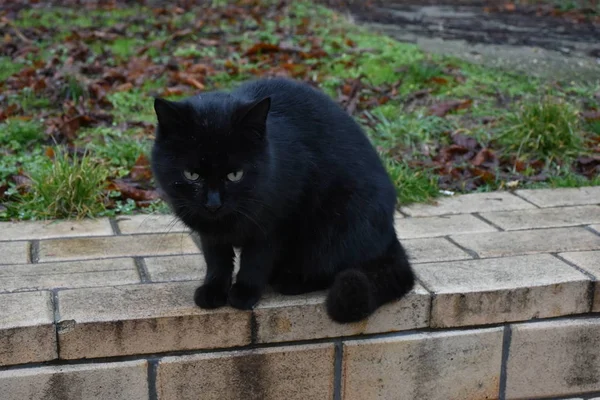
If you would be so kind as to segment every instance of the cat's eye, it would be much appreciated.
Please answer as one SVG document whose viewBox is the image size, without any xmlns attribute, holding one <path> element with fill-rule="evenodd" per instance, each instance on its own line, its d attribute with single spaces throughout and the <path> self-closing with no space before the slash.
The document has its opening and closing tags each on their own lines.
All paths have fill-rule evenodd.
<svg viewBox="0 0 600 400">
<path fill-rule="evenodd" d="M 201 177 L 197 173 L 189 171 L 183 171 L 183 174 L 184 178 L 190 181 L 196 181 Z"/>
<path fill-rule="evenodd" d="M 243 170 L 238 170 L 238 171 L 227 174 L 227 179 L 232 182 L 239 182 L 242 178 L 244 174 Z"/>
</svg>

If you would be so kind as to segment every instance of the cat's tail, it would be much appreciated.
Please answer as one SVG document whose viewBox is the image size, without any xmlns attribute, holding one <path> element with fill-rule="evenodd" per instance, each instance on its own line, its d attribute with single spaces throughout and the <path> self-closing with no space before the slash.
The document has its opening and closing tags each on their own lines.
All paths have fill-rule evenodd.
<svg viewBox="0 0 600 400">
<path fill-rule="evenodd" d="M 333 320 L 342 323 L 347 323 L 359 321 L 369 316 L 382 305 L 402 297 L 413 288 L 415 280 L 414 274 L 410 266 L 407 255 L 398 240 L 395 237 L 382 256 L 354 268 L 344 270 L 337 274 L 329 292 L 326 303 L 327 312 Z"/>
</svg>

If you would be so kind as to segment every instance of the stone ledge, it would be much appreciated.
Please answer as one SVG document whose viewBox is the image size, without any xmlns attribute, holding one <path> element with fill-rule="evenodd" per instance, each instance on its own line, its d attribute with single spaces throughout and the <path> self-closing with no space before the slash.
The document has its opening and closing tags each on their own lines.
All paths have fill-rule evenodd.
<svg viewBox="0 0 600 400">
<path fill-rule="evenodd" d="M 31 261 L 29 256 L 30 246 L 29 242 L 18 241 L 13 242 L 0 242 L 0 253 L 2 257 L 0 260 L 0 265 L 15 264 L 25 264 Z"/>
<path fill-rule="evenodd" d="M 55 359 L 57 355 L 56 337 L 54 323 L 54 317 L 51 292 L 46 291 L 37 291 L 12 294 L 6 294 L 0 295 L 0 366 L 47 361 Z"/>
<path fill-rule="evenodd" d="M 67 365 L 31 368 L 0 371 L 0 398 L 8 400 L 135 400 L 148 399 L 147 364 L 146 360 L 77 365 Z M 11 397 L 1 397 L 9 393 Z"/>
<path fill-rule="evenodd" d="M 320 399 L 328 400 L 333 398 L 334 388 L 334 344 L 318 344 L 229 352 L 164 358 L 158 363 L 157 380 L 157 392 L 160 400 L 196 400 L 251 399 L 278 400 L 284 398 L 290 400 Z"/>
<path fill-rule="evenodd" d="M 28 381 L 32 386 L 23 398 L 61 400 L 81 399 L 68 390 L 66 396 L 39 394 L 38 386 L 54 394 L 63 383 L 85 393 L 87 382 L 91 382 L 89 398 L 122 398 L 109 391 L 131 381 L 131 387 L 122 393 L 129 399 L 147 399 L 148 393 L 160 394 L 160 400 L 198 399 L 197 389 L 210 385 L 237 399 L 239 385 L 267 399 L 296 398 L 298 385 L 315 381 L 312 398 L 341 399 L 412 398 L 498 398 L 502 392 L 507 398 L 572 397 L 600 392 L 594 379 L 556 366 L 585 363 L 587 370 L 600 371 L 600 347 L 596 335 L 600 309 L 600 229 L 597 203 L 582 205 L 579 193 L 556 205 L 562 194 L 548 193 L 555 198 L 545 203 L 541 194 L 487 193 L 443 199 L 439 207 L 417 206 L 404 210 L 407 216 L 396 216 L 396 229 L 412 261 L 420 283 L 403 300 L 386 305 L 365 322 L 343 326 L 332 322 L 324 311 L 324 292 L 289 297 L 267 292 L 253 311 L 243 312 L 226 307 L 216 310 L 201 310 L 193 304 L 193 291 L 201 283 L 206 267 L 201 252 L 183 227 L 169 233 L 171 216 L 119 218 L 115 232 L 107 232 L 111 222 L 103 218 L 91 224 L 88 232 L 64 230 L 51 237 L 48 230 L 27 228 L 0 242 L 3 258 L 0 265 L 0 311 L 0 396 Z M 529 388 L 519 380 L 523 370 L 535 370 L 540 381 Z M 202 369 L 205 380 L 184 386 L 189 373 Z M 515 349 L 523 347 L 529 355 L 526 360 Z M 506 380 L 499 379 L 500 371 L 507 371 Z M 208 388 L 207 398 L 218 396 Z M 32 363 L 51 363 L 45 368 Z M 483 382 L 479 374 L 491 376 Z"/>
<path fill-rule="evenodd" d="M 65 261 L 110 258 L 138 256 L 150 256 L 199 253 L 199 249 L 189 235 L 181 233 L 168 233 L 166 234 L 147 234 L 131 236 L 113 236 L 109 237 L 56 239 L 43 240 L 39 242 L 39 262 Z"/>
<path fill-rule="evenodd" d="M 92 358 L 199 349 L 237 347 L 250 344 L 251 340 L 250 313 L 239 311 L 226 307 L 216 310 L 203 310 L 195 306 L 192 299 L 197 283 L 184 282 L 172 284 L 153 284 L 67 290 L 58 292 L 58 305 L 60 316 L 57 327 L 60 350 L 59 357 L 65 359 Z"/>
<path fill-rule="evenodd" d="M 580 393 L 600 391 L 600 317 L 518 324 L 512 327 L 509 356 L 507 362 L 507 380 L 506 395 L 507 399 L 575 395 Z"/>
<path fill-rule="evenodd" d="M 432 400 L 463 399 L 489 399 L 496 398 L 499 391 L 503 333 L 502 328 L 432 333 L 419 333 L 395 337 L 354 341 L 343 344 L 342 395 L 344 400 L 389 399 L 425 399 Z"/>
<path fill-rule="evenodd" d="M 253 312 L 243 312 L 226 307 L 216 310 L 202 310 L 195 306 L 192 299 L 195 288 L 201 283 L 205 267 L 201 254 L 170 255 L 144 258 L 147 280 L 168 281 L 164 283 L 140 283 L 136 264 L 129 258 L 53 262 L 0 267 L 0 276 L 6 289 L 22 295 L 18 290 L 47 289 L 56 291 L 57 334 L 53 335 L 53 318 L 47 320 L 47 342 L 38 341 L 36 345 L 54 348 L 57 335 L 60 353 L 43 351 L 45 361 L 56 357 L 69 360 L 245 346 L 254 343 L 276 343 L 303 340 L 317 340 L 420 329 L 486 325 L 540 318 L 549 318 L 598 311 L 599 296 L 589 289 L 594 285 L 600 251 L 566 252 L 557 257 L 547 254 L 540 254 L 482 259 L 476 259 L 443 237 L 404 240 L 405 245 L 412 256 L 416 273 L 423 284 L 403 299 L 383 307 L 369 319 L 357 324 L 341 325 L 331 322 L 324 311 L 324 293 L 318 293 L 301 296 L 280 296 L 267 293 Z M 495 232 L 453 236 L 459 242 L 469 236 L 496 235 L 520 237 L 523 232 L 499 232 Z M 569 232 L 574 229 L 595 243 L 600 237 L 582 228 L 560 228 Z M 526 231 L 542 238 L 544 232 L 556 233 L 557 229 Z M 116 236 L 110 239 L 157 237 L 162 235 Z M 0 333 L 7 336 L 14 326 L 2 326 Z M 5 356 L 4 364 L 22 363 Z M 105 241 L 108 237 L 99 237 L 91 240 Z"/>
<path fill-rule="evenodd" d="M 12 393 L 6 400 L 105 400 L 197 400 L 200 392 L 203 399 L 311 399 L 374 400 L 383 398 L 420 399 L 528 399 L 533 398 L 594 399 L 600 391 L 600 314 L 585 317 L 556 319 L 484 328 L 432 331 L 419 331 L 315 342 L 284 343 L 260 347 L 248 347 L 218 351 L 191 352 L 168 355 L 137 356 L 134 360 L 124 361 L 121 357 L 89 361 L 72 365 L 61 363 L 50 366 L 32 365 L 8 369 L 0 368 L 0 393 Z"/>
<path fill-rule="evenodd" d="M 8 292 L 39 290 L 120 285 L 126 284 L 139 283 L 140 279 L 134 260 L 130 258 L 119 258 L 113 259 L 60 262 L 55 262 L 39 264 L 15 265 L 8 265 L 0 267 L 0 290 Z"/>
<path fill-rule="evenodd" d="M 325 309 L 325 294 L 321 293 L 290 297 L 282 296 L 273 294 L 265 296 L 254 312 L 256 324 L 256 343 L 271 343 L 357 335 L 366 334 L 394 332 L 428 327 L 431 298 L 428 292 L 418 284 L 413 291 L 400 301 L 383 306 L 377 313 L 367 320 L 357 323 L 343 325 L 332 322 L 327 315 Z"/>
<path fill-rule="evenodd" d="M 589 288 L 592 282 L 589 277 L 549 254 L 442 263 L 422 264 L 415 265 L 415 269 L 422 283 L 434 293 L 432 303 L 430 327 L 445 327 L 483 325 L 495 323 L 553 317 L 572 314 L 580 314 L 590 312 L 591 301 Z"/>
<path fill-rule="evenodd" d="M 547 190 L 543 189 L 523 190 L 518 190 L 516 194 L 541 207 L 572 206 L 581 205 L 600 204 L 600 186 L 593 187 L 567 188 Z"/>
<path fill-rule="evenodd" d="M 98 219 L 91 219 L 76 221 L 69 220 L 59 221 L 42 221 L 20 222 L 0 222 L 0 241 L 29 240 L 35 239 L 35 240 L 55 238 L 77 237 L 82 236 L 105 236 L 112 235 L 113 231 L 110 222 L 107 218 L 102 218 Z"/>
<path fill-rule="evenodd" d="M 178 351 L 236 347 L 257 343 L 274 343 L 393 332 L 418 329 L 484 325 L 541 318 L 590 313 L 593 300 L 589 289 L 594 283 L 592 278 L 558 258 L 547 254 L 514 257 L 414 264 L 415 272 L 425 287 L 419 285 L 402 300 L 384 306 L 369 319 L 360 323 L 345 325 L 333 324 L 324 311 L 324 292 L 298 296 L 283 296 L 267 293 L 253 312 L 245 312 L 226 307 L 216 310 L 202 310 L 194 305 L 192 297 L 201 280 L 57 290 L 57 330 L 61 359 L 97 358 Z M 585 262 L 594 263 L 597 252 L 587 253 L 566 253 L 563 258 L 585 266 Z M 197 261 L 199 256 L 156 257 L 173 265 L 183 265 L 187 262 Z M 52 264 L 36 264 L 40 267 Z"/>
<path fill-rule="evenodd" d="M 477 193 L 443 198 L 437 201 L 435 205 L 426 205 L 418 204 L 400 208 L 402 212 L 413 217 L 436 216 L 454 214 L 464 214 L 466 210 L 469 213 L 534 209 L 536 208 L 534 205 L 508 192 L 494 192 L 490 193 Z"/>
</svg>

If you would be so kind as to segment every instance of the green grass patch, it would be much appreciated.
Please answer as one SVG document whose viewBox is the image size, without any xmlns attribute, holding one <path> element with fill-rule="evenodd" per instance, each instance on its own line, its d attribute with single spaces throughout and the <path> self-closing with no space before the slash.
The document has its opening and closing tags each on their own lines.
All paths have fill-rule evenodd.
<svg viewBox="0 0 600 400">
<path fill-rule="evenodd" d="M 155 117 L 153 109 L 153 98 L 147 94 L 139 90 L 133 90 L 129 91 L 112 93 L 107 96 L 109 101 L 112 103 L 114 109 L 113 112 L 116 122 L 131 121 L 138 121 L 155 122 Z"/>
<path fill-rule="evenodd" d="M 86 149 L 91 156 L 99 160 L 103 160 L 111 170 L 111 174 L 119 176 L 127 174 L 131 169 L 140 155 L 149 153 L 152 142 L 148 137 L 144 137 L 138 130 L 127 130 L 123 131 L 118 129 L 107 127 L 100 127 L 82 130 L 80 134 L 77 144 Z"/>
<path fill-rule="evenodd" d="M 13 150 L 20 150 L 25 148 L 32 143 L 40 140 L 43 136 L 43 126 L 39 121 L 33 120 L 28 120 L 10 119 L 0 124 L 0 148 L 5 146 Z"/>
<path fill-rule="evenodd" d="M 388 159 L 386 162 L 386 168 L 396 188 L 398 197 L 398 201 L 400 205 L 405 205 L 416 202 L 419 203 L 428 202 L 440 195 L 439 188 L 437 184 L 437 177 L 429 171 L 421 169 L 415 169 L 404 163 Z"/>
<path fill-rule="evenodd" d="M 547 98 L 542 100 L 525 103 L 519 111 L 506 115 L 505 125 L 498 136 L 497 141 L 506 153 L 515 155 L 520 159 L 526 158 L 542 160 L 547 163 L 555 161 L 569 160 L 582 152 L 584 140 L 580 126 L 580 121 L 577 110 L 568 103 L 554 99 Z"/>
<path fill-rule="evenodd" d="M 387 105 L 378 108 L 373 111 L 371 115 L 377 122 L 374 129 L 370 130 L 370 135 L 376 144 L 386 149 L 395 149 L 399 147 L 403 150 L 409 150 L 415 153 L 419 152 L 425 146 L 444 141 L 443 134 L 451 131 L 456 128 L 451 121 L 440 117 L 414 114 L 407 114 L 399 112 L 397 106 L 391 105 Z"/>
<path fill-rule="evenodd" d="M 7 79 L 10 76 L 20 71 L 23 66 L 23 63 L 15 62 L 8 57 L 4 56 L 0 56 L 0 81 Z"/>
<path fill-rule="evenodd" d="M 16 105 L 20 106 L 22 110 L 26 113 L 33 113 L 42 110 L 51 106 L 51 103 L 49 99 L 38 93 L 28 87 L 27 87 L 20 91 L 19 96 L 8 96 L 8 104 L 12 105 Z"/>
<path fill-rule="evenodd" d="M 137 39 L 131 38 L 118 38 L 111 44 L 110 48 L 114 55 L 118 57 L 125 58 L 133 56 L 135 54 L 138 43 Z"/>
<path fill-rule="evenodd" d="M 33 27 L 54 28 L 63 26 L 67 26 L 73 28 L 87 28 L 92 27 L 94 23 L 90 13 L 85 13 L 75 9 L 63 8 L 51 8 L 49 9 L 25 9 L 20 11 L 19 17 L 15 22 L 17 26 L 26 28 Z"/>
<path fill-rule="evenodd" d="M 90 217 L 100 214 L 105 208 L 103 198 L 103 187 L 109 171 L 102 165 L 96 162 L 87 154 L 81 157 L 71 157 L 65 151 L 57 150 L 54 159 L 49 168 L 38 168 L 31 171 L 30 176 L 32 183 L 31 191 L 23 197 L 23 204 L 19 206 L 18 212 L 20 216 L 36 219 L 63 218 L 77 218 Z"/>
</svg>

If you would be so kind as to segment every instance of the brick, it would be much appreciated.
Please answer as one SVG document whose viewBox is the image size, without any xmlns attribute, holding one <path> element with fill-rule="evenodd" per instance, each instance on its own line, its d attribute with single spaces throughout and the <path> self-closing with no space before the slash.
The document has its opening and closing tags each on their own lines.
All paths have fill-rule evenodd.
<svg viewBox="0 0 600 400">
<path fill-rule="evenodd" d="M 588 224 L 594 222 L 600 222 L 600 206 L 578 206 L 574 207 L 551 208 L 520 211 L 485 213 L 481 216 L 505 230 L 517 230 L 537 228 L 545 228 L 575 226 Z"/>
<path fill-rule="evenodd" d="M 600 204 L 600 187 L 583 187 L 581 188 L 540 189 L 518 190 L 516 193 L 520 196 L 535 204 L 540 207 L 573 206 L 577 205 Z"/>
<path fill-rule="evenodd" d="M 456 235 L 451 238 L 465 248 L 475 251 L 481 257 L 496 257 L 551 252 L 578 251 L 600 249 L 600 236 L 596 235 L 581 227 L 572 227 L 570 228 L 555 228 L 535 230 L 504 232 Z"/>
<path fill-rule="evenodd" d="M 64 239 L 53 239 L 41 241 L 39 245 L 39 262 L 110 258 L 132 256 L 145 256 L 168 255 L 198 253 L 199 250 L 193 241 L 187 234 L 179 233 L 172 234 L 155 234 L 128 236 L 121 236 L 90 238 Z"/>
<path fill-rule="evenodd" d="M 139 275 L 132 258 L 121 258 L 117 259 L 95 260 L 18 265 L 3 266 L 0 270 L 0 290 L 5 291 L 40 290 L 45 289 L 105 286 L 140 283 Z"/>
<path fill-rule="evenodd" d="M 204 400 L 307 400 L 329 400 L 333 398 L 334 372 L 334 348 L 332 344 L 293 346 L 241 351 L 164 358 L 159 362 L 157 377 L 158 397 L 162 400 Z"/>
<path fill-rule="evenodd" d="M 401 211 L 410 216 L 416 217 L 466 213 L 515 210 L 534 209 L 533 205 L 507 192 L 493 192 L 491 193 L 476 193 L 443 198 L 439 200 L 437 205 L 416 204 L 401 208 Z"/>
<path fill-rule="evenodd" d="M 590 251 L 588 252 L 583 252 L 561 253 L 560 256 L 576 265 L 591 274 L 595 277 L 595 286 L 594 303 L 592 307 L 592 312 L 600 312 L 600 251 Z"/>
<path fill-rule="evenodd" d="M 582 318 L 518 324 L 513 326 L 507 364 L 506 395 L 508 399 L 564 396 L 589 392 L 600 391 L 600 322 L 599 318 Z"/>
<path fill-rule="evenodd" d="M 414 263 L 443 261 L 467 259 L 473 258 L 467 253 L 444 238 L 425 238 L 423 239 L 415 239 L 403 240 L 402 244 L 405 248 L 411 262 Z"/>
<path fill-rule="evenodd" d="M 408 218 L 397 220 L 395 226 L 398 239 L 424 238 L 451 235 L 451 234 L 470 233 L 493 232 L 497 231 L 497 229 L 472 215 L 464 214 L 453 215 L 415 218 Z"/>
<path fill-rule="evenodd" d="M 328 316 L 325 309 L 325 300 L 326 294 L 322 292 L 297 296 L 284 296 L 273 294 L 265 296 L 254 311 L 257 325 L 257 342 L 262 343 L 267 343 L 314 339 L 343 336 L 348 336 L 371 333 L 392 332 L 427 327 L 429 320 L 430 295 L 422 286 L 417 285 L 414 290 L 399 301 L 385 305 L 379 309 L 368 319 L 354 324 L 339 324 L 332 321 Z"/>
<path fill-rule="evenodd" d="M 206 270 L 206 263 L 203 255 L 184 255 L 182 256 L 175 256 L 153 257 L 145 258 L 146 267 L 148 271 L 150 279 L 155 282 L 168 281 L 203 280 Z"/>
<path fill-rule="evenodd" d="M 98 219 L 70 220 L 46 221 L 36 221 L 0 222 L 0 241 L 44 239 L 62 237 L 95 236 L 99 236 L 112 235 L 113 233 L 109 220 L 106 218 Z"/>
<path fill-rule="evenodd" d="M 214 310 L 202 310 L 193 303 L 193 295 L 198 283 L 194 282 L 179 282 L 175 283 L 131 285 L 125 286 L 66 290 L 58 292 L 60 316 L 58 327 L 58 335 L 60 347 L 60 359 L 71 359 L 154 353 L 172 351 L 240 346 L 250 344 L 250 312 L 240 311 L 225 307 Z"/>
<path fill-rule="evenodd" d="M 502 328 L 422 333 L 375 339 L 353 341 L 344 343 L 343 351 L 342 396 L 344 400 L 389 399 L 416 399 L 439 400 L 456 399 L 498 399 L 503 332 Z"/>
<path fill-rule="evenodd" d="M 144 215 L 123 216 L 118 218 L 117 221 L 119 229 L 122 234 L 158 233 L 169 233 L 186 232 L 190 230 L 187 227 L 173 215 L 155 214 L 142 214 Z"/>
<path fill-rule="evenodd" d="M 7 264 L 24 264 L 29 262 L 29 242 L 19 241 L 21 242 L 0 242 L 0 254 L 3 256 L 0 260 L 0 265 Z"/>
<path fill-rule="evenodd" d="M 137 400 L 148 400 L 147 364 L 145 360 L 136 361 L 74 365 L 70 365 L 30 368 L 0 371 L 0 393 L 10 394 L 10 397 L 1 397 L 7 400 Z"/>
<path fill-rule="evenodd" d="M 53 323 L 54 317 L 51 293 L 47 291 L 40 291 L 0 295 L 0 366 L 38 362 L 53 360 L 57 357 L 56 348 L 56 337 Z"/>
<path fill-rule="evenodd" d="M 432 306 L 431 327 L 444 327 L 480 325 L 537 318 L 545 318 L 590 312 L 590 300 L 588 290 L 591 280 L 582 273 L 551 255 L 541 254 L 535 255 L 415 265 L 415 271 L 425 286 L 434 293 Z"/>
</svg>

